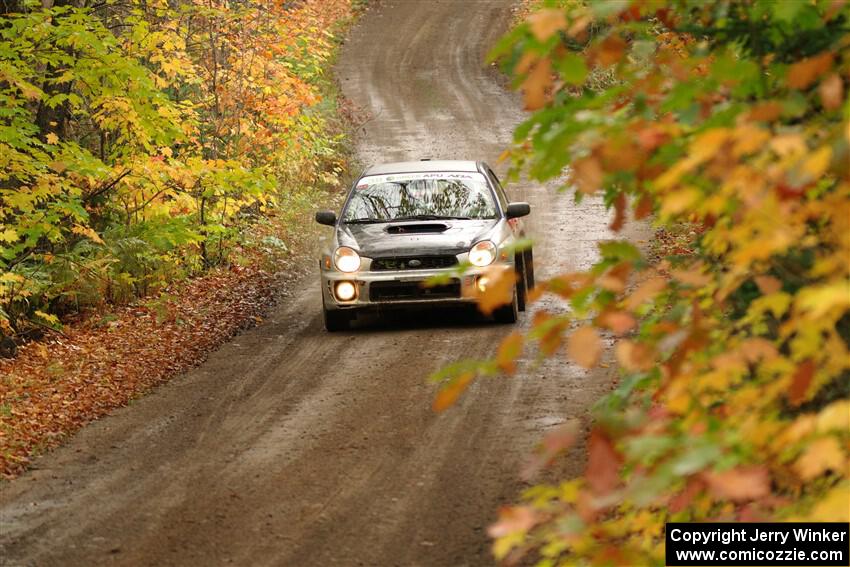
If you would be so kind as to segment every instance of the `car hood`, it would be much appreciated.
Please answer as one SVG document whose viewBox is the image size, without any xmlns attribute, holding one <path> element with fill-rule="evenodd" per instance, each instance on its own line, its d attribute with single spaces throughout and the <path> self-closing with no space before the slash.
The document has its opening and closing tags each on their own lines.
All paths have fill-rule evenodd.
<svg viewBox="0 0 850 567">
<path fill-rule="evenodd" d="M 413 255 L 446 254 L 459 254 L 468 251 L 472 244 L 487 237 L 498 223 L 500 219 L 485 219 L 481 220 L 458 220 L 416 221 L 375 224 L 343 224 L 339 226 L 337 236 L 339 245 L 349 246 L 359 251 L 361 255 L 372 258 Z M 443 231 L 440 225 L 446 226 Z"/>
</svg>

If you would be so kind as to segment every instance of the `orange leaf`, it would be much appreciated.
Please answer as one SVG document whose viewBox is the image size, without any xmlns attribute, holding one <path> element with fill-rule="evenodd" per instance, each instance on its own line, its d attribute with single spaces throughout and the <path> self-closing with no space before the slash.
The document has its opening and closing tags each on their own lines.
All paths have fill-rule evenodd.
<svg viewBox="0 0 850 567">
<path fill-rule="evenodd" d="M 656 277 L 647 280 L 640 285 L 632 294 L 625 299 L 625 307 L 633 312 L 635 310 L 646 301 L 652 299 L 662 291 L 666 287 L 667 283 L 663 278 Z"/>
<path fill-rule="evenodd" d="M 599 278 L 597 282 L 599 286 L 605 289 L 617 293 L 624 292 L 631 269 L 631 262 L 623 262 L 608 270 L 605 274 Z"/>
<path fill-rule="evenodd" d="M 782 282 L 778 279 L 772 276 L 761 275 L 754 278 L 756 284 L 762 294 L 767 295 L 775 293 L 782 289 Z"/>
<path fill-rule="evenodd" d="M 580 365 L 585 368 L 592 368 L 598 363 L 602 353 L 602 343 L 596 330 L 589 326 L 584 326 L 575 331 L 569 338 L 567 348 L 568 355 Z"/>
<path fill-rule="evenodd" d="M 527 506 L 513 506 L 511 507 L 502 507 L 499 511 L 499 520 L 488 527 L 488 535 L 492 538 L 499 538 L 514 534 L 524 534 L 534 526 L 537 522 L 536 514 L 533 509 Z"/>
<path fill-rule="evenodd" d="M 779 354 L 776 348 L 771 342 L 766 339 L 758 337 L 753 337 L 743 341 L 741 345 L 741 351 L 748 362 L 753 363 L 763 360 L 774 360 Z"/>
<path fill-rule="evenodd" d="M 532 32 L 536 39 L 542 42 L 547 40 L 559 30 L 565 29 L 567 23 L 564 11 L 557 9 L 542 9 L 529 16 L 528 21 Z"/>
<path fill-rule="evenodd" d="M 703 490 L 705 486 L 703 482 L 696 477 L 690 479 L 683 490 L 671 499 L 668 504 L 668 508 L 670 512 L 675 514 L 685 509 L 698 494 Z"/>
<path fill-rule="evenodd" d="M 644 344 L 624 339 L 618 342 L 615 351 L 616 358 L 621 366 L 628 371 L 635 372 L 650 370 L 654 365 L 655 353 L 650 347 Z"/>
<path fill-rule="evenodd" d="M 615 199 L 614 202 L 615 215 L 609 227 L 609 229 L 615 232 L 619 232 L 622 228 L 625 222 L 626 216 L 626 199 L 625 194 L 619 193 Z"/>
<path fill-rule="evenodd" d="M 749 119 L 756 121 L 763 121 L 768 122 L 774 120 L 780 116 L 783 108 L 781 103 L 774 101 L 767 101 L 761 103 L 755 104 L 751 109 L 749 113 Z"/>
<path fill-rule="evenodd" d="M 546 435 L 540 445 L 530 459 L 523 468 L 521 475 L 524 480 L 531 480 L 541 470 L 552 462 L 557 455 L 569 448 L 576 442 L 579 430 L 578 421 L 572 421 L 558 427 L 550 433 Z"/>
<path fill-rule="evenodd" d="M 569 273 L 552 278 L 548 283 L 548 290 L 566 299 L 568 299 L 579 290 L 591 283 L 591 278 L 585 273 Z"/>
<path fill-rule="evenodd" d="M 443 386 L 436 396 L 432 405 L 433 410 L 437 412 L 441 412 L 450 407 L 456 402 L 458 398 L 468 387 L 475 376 L 473 372 L 467 372 L 460 375 Z"/>
<path fill-rule="evenodd" d="M 687 270 L 675 270 L 671 271 L 671 276 L 680 282 L 684 284 L 696 287 L 701 287 L 706 285 L 712 281 L 710 276 L 703 273 L 703 265 L 697 265 Z"/>
<path fill-rule="evenodd" d="M 549 314 L 543 311 L 539 311 L 534 314 L 533 327 L 536 329 L 545 325 L 545 329 L 539 340 L 540 348 L 544 355 L 551 356 L 559 349 L 563 342 L 563 333 L 569 324 L 567 318 L 560 318 L 553 321 L 553 317 Z"/>
<path fill-rule="evenodd" d="M 829 52 L 824 52 L 813 57 L 807 58 L 797 62 L 790 66 L 787 76 L 787 83 L 791 88 L 800 89 L 805 89 L 815 81 L 819 76 L 823 74 L 831 68 L 833 63 L 833 55 Z"/>
<path fill-rule="evenodd" d="M 619 62 L 625 53 L 627 45 L 624 39 L 617 35 L 609 35 L 600 44 L 596 53 L 597 61 L 603 66 L 609 66 Z"/>
<path fill-rule="evenodd" d="M 806 360 L 799 365 L 793 377 L 788 396 L 790 402 L 792 406 L 797 406 L 804 401 L 805 397 L 814 375 L 815 367 L 813 360 Z"/>
<path fill-rule="evenodd" d="M 719 498 L 734 501 L 746 501 L 766 497 L 770 492 L 770 482 L 767 469 L 760 466 L 751 466 L 747 467 L 740 467 L 722 472 L 709 471 L 702 475 L 712 493 Z"/>
<path fill-rule="evenodd" d="M 514 332 L 503 339 L 497 351 L 496 358 L 497 365 L 507 374 L 514 374 L 516 370 L 516 360 L 522 352 L 524 341 L 523 336 L 516 332 Z"/>
<path fill-rule="evenodd" d="M 513 269 L 509 266 L 494 264 L 484 270 L 481 277 L 487 277 L 487 284 L 484 292 L 480 291 L 477 285 L 470 288 L 464 288 L 465 297 L 472 297 L 477 301 L 479 309 L 484 315 L 490 315 L 495 309 L 512 301 L 516 275 Z"/>
<path fill-rule="evenodd" d="M 835 73 L 831 73 L 820 85 L 818 90 L 824 108 L 828 110 L 835 110 L 839 108 L 843 102 L 843 95 L 844 87 L 842 79 Z"/>
<path fill-rule="evenodd" d="M 644 193 L 639 200 L 635 208 L 635 219 L 639 220 L 644 218 L 648 216 L 652 213 L 653 209 L 653 203 L 652 198 L 648 195 Z"/>
<path fill-rule="evenodd" d="M 535 65 L 522 84 L 526 110 L 536 110 L 544 106 L 546 102 L 546 92 L 552 81 L 551 66 L 551 60 L 547 57 L 539 60 Z"/>
<path fill-rule="evenodd" d="M 588 156 L 574 161 L 572 165 L 571 179 L 577 186 L 579 192 L 585 194 L 592 194 L 601 188 L 604 175 L 602 168 L 598 159 L 592 156 Z"/>
<path fill-rule="evenodd" d="M 636 327 L 637 323 L 636 319 L 630 314 L 624 311 L 605 311 L 598 316 L 597 323 L 601 327 L 609 329 L 616 334 L 622 334 L 627 332 Z"/>
<path fill-rule="evenodd" d="M 585 476 L 590 487 L 596 494 L 606 494 L 615 488 L 619 483 L 619 471 L 622 461 L 611 440 L 598 426 L 591 431 L 588 442 L 588 458 Z"/>
</svg>

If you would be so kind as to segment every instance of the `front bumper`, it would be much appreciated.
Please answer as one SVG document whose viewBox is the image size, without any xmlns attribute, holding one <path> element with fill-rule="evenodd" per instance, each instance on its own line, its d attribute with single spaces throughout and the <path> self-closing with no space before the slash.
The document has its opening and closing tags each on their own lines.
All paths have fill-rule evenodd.
<svg viewBox="0 0 850 567">
<path fill-rule="evenodd" d="M 345 273 L 329 270 L 321 271 L 321 285 L 325 309 L 373 309 L 460 304 L 469 304 L 475 302 L 474 288 L 477 284 L 477 279 L 485 272 L 486 268 L 470 268 L 460 275 L 451 269 L 384 271 L 362 271 L 351 273 Z M 335 296 L 334 289 L 336 282 L 354 282 L 357 293 L 351 301 L 341 301 Z M 424 285 L 431 277 L 449 275 L 449 284 L 428 287 Z M 504 265 L 514 265 L 500 262 Z"/>
</svg>

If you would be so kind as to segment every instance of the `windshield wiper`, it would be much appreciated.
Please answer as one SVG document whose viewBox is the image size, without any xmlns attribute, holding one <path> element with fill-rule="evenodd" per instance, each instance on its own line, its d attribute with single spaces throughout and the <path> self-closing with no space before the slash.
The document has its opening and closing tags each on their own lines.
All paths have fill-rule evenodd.
<svg viewBox="0 0 850 567">
<path fill-rule="evenodd" d="M 391 220 L 393 221 L 420 220 L 469 220 L 471 217 L 461 216 L 444 216 L 428 214 L 421 214 L 419 215 L 413 215 L 401 217 L 397 217 Z"/>
<path fill-rule="evenodd" d="M 363 218 L 356 218 L 354 219 L 344 220 L 343 222 L 347 224 L 363 224 L 382 223 L 391 222 L 385 219 Z"/>
</svg>

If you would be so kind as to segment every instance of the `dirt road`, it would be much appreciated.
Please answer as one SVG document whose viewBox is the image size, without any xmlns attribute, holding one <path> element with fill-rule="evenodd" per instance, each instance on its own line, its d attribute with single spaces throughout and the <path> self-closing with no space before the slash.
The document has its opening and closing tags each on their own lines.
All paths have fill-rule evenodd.
<svg viewBox="0 0 850 567">
<path fill-rule="evenodd" d="M 610 387 L 608 378 L 591 375 L 559 359 L 526 370 L 523 375 L 477 382 L 458 406 L 439 416 L 429 410 L 435 389 L 424 381 L 430 371 L 459 357 L 488 355 L 507 328 L 436 316 L 330 335 L 322 330 L 317 274 L 260 325 L 224 346 L 202 366 L 84 430 L 63 447 L 36 461 L 36 469 L 0 488 L 0 565 L 479 565 L 492 563 L 485 531 L 500 504 L 512 501 L 522 487 L 516 478 L 523 459 L 545 428 L 585 414 L 590 404 Z M 480 63 L 486 50 L 506 28 L 510 15 L 510 1 L 394 1 L 383 1 L 360 21 L 344 48 L 337 72 L 345 94 L 373 116 L 360 131 L 358 153 L 364 162 L 421 158 L 483 158 L 494 164 L 522 115 L 517 97 L 504 91 L 496 72 Z M 606 213 L 599 203 L 576 208 L 544 186 L 510 187 L 513 197 L 532 202 L 532 227 L 540 238 L 535 251 L 539 276 L 585 267 L 595 258 L 597 240 L 608 238 Z M 566 468 L 580 470 L 578 451 Z"/>
</svg>

